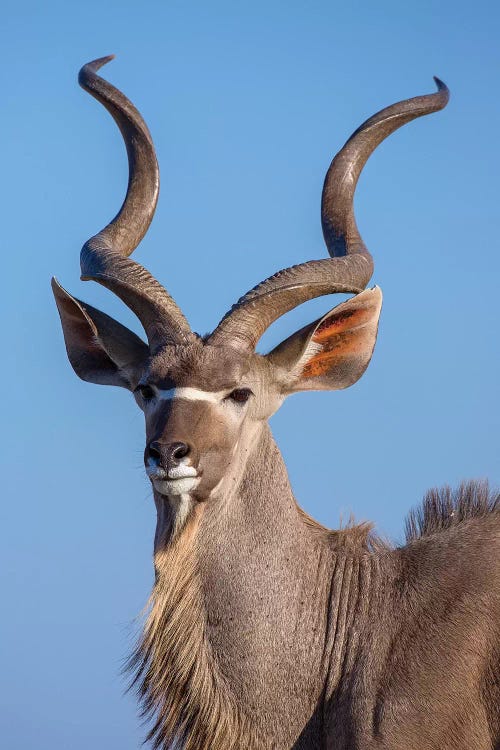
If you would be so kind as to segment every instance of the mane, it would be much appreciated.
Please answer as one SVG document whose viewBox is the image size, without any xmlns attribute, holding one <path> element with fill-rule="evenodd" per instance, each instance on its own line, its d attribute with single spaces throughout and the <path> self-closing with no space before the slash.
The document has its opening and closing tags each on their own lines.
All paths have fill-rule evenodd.
<svg viewBox="0 0 500 750">
<path fill-rule="evenodd" d="M 307 513 L 301 506 L 297 505 L 298 512 L 305 525 L 316 534 L 322 536 L 328 536 L 332 544 L 338 549 L 357 551 L 368 553 L 379 553 L 392 549 L 390 542 L 378 534 L 374 529 L 374 524 L 369 521 L 365 521 L 357 522 L 353 514 L 350 515 L 347 521 L 340 519 L 340 524 L 338 529 L 331 529 L 323 525 Z"/>
<path fill-rule="evenodd" d="M 151 741 L 155 750 L 181 747 L 185 750 L 206 750 L 222 747 L 232 750 L 254 750 L 261 747 L 248 718 L 243 714 L 220 671 L 206 635 L 206 626 L 199 578 L 197 572 L 195 534 L 188 526 L 171 545 L 155 553 L 156 580 L 146 611 L 143 634 L 124 668 L 132 674 L 131 688 L 135 687 L 142 706 L 141 716 L 151 725 L 146 741 Z"/>
<path fill-rule="evenodd" d="M 432 489 L 427 492 L 421 506 L 412 510 L 407 517 L 405 524 L 406 541 L 409 542 L 441 532 L 474 518 L 482 518 L 491 514 L 500 514 L 500 493 L 490 489 L 487 481 L 471 481 L 464 482 L 454 491 L 448 486 Z"/>
</svg>

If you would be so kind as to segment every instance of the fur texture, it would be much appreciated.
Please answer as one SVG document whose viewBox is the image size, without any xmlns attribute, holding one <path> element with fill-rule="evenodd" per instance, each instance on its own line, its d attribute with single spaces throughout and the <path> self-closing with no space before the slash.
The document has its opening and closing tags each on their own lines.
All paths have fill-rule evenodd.
<svg viewBox="0 0 500 750">
<path fill-rule="evenodd" d="M 214 659 L 205 631 L 205 615 L 196 563 L 196 518 L 192 518 L 180 537 L 171 544 L 158 549 L 155 555 L 156 580 L 149 602 L 142 636 L 126 667 L 135 674 L 131 686 L 136 686 L 142 705 L 143 718 L 154 720 L 146 740 L 152 740 L 153 748 L 181 747 L 185 750 L 198 750 L 211 747 L 218 748 L 255 750 L 260 746 L 249 722 L 227 684 Z"/>
<path fill-rule="evenodd" d="M 148 738 L 158 750 L 176 747 L 191 750 L 325 749 L 450 750 L 488 750 L 500 741 L 495 671 L 494 636 L 488 629 L 489 616 L 482 620 L 479 612 L 485 605 L 480 582 L 451 593 L 451 583 L 440 570 L 444 558 L 451 567 L 463 566 L 458 543 L 452 555 L 449 535 L 455 530 L 467 541 L 465 556 L 474 555 L 482 524 L 497 520 L 500 529 L 499 498 L 484 483 L 467 482 L 455 494 L 448 488 L 428 492 L 421 508 L 412 512 L 407 521 L 408 546 L 394 549 L 371 534 L 370 524 L 350 525 L 340 531 L 328 531 L 297 507 L 297 519 L 321 547 L 327 541 L 331 560 L 321 678 L 323 686 L 309 719 L 300 733 L 285 741 L 261 724 L 261 716 L 246 713 L 246 705 L 234 687 L 232 675 L 224 672 L 217 649 L 211 642 L 206 596 L 200 564 L 200 523 L 203 512 L 201 505 L 175 541 L 157 536 L 155 558 L 156 580 L 149 604 L 143 635 L 129 663 L 143 706 L 143 716 L 154 720 Z M 444 676 L 449 696 L 444 713 L 433 729 L 424 721 L 421 736 L 412 724 L 437 682 L 436 705 L 444 701 L 438 684 L 443 678 L 438 661 L 448 662 L 450 644 L 462 650 L 465 673 L 459 665 L 454 674 Z M 456 723 L 445 711 L 452 710 L 454 697 L 464 701 L 464 682 L 474 706 L 467 721 Z M 428 663 L 428 637 L 435 638 L 433 649 L 438 670 L 435 677 L 430 669 L 425 687 L 416 658 Z M 467 615 L 446 601 L 459 595 L 468 598 L 470 589 L 477 589 L 477 601 L 467 605 Z M 470 652 L 460 639 L 469 626 L 472 606 L 478 619 L 470 638 L 475 639 Z M 401 703 L 408 694 L 413 705 L 406 727 L 394 697 Z M 422 575 L 421 567 L 432 565 L 442 589 Z M 479 666 L 474 655 L 481 642 L 484 659 L 477 678 L 471 676 Z M 448 607 L 444 623 L 440 623 L 440 605 Z M 427 610 L 426 601 L 438 601 Z M 476 524 L 467 536 L 468 523 Z M 451 731 L 449 744 L 443 737 Z M 419 622 L 423 630 L 413 630 Z"/>
</svg>

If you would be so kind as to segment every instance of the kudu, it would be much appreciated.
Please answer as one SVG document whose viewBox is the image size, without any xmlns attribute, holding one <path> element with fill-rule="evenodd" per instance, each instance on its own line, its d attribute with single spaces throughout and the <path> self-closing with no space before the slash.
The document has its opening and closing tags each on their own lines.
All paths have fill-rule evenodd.
<svg viewBox="0 0 500 750">
<path fill-rule="evenodd" d="M 79 83 L 108 109 L 121 130 L 128 151 L 129 183 L 124 205 L 110 224 L 84 244 L 81 255 L 82 278 L 96 280 L 117 294 L 141 320 L 148 343 L 102 312 L 72 297 L 53 281 L 69 359 L 76 373 L 86 381 L 125 387 L 132 392 L 146 419 L 145 467 L 152 484 L 157 513 L 154 558 L 156 576 L 142 637 L 129 663 L 145 714 L 153 721 L 149 737 L 155 748 L 183 747 L 189 750 L 333 748 L 337 750 L 489 750 L 500 747 L 499 629 L 500 625 L 499 502 L 484 485 L 466 484 L 457 493 L 433 491 L 409 520 L 406 546 L 393 548 L 371 535 L 369 524 L 332 532 L 299 509 L 267 421 L 288 394 L 301 390 L 343 389 L 358 380 L 368 365 L 375 342 L 381 302 L 380 288 L 365 289 L 374 267 L 353 218 L 353 193 L 362 168 L 377 145 L 401 125 L 446 106 L 449 90 L 436 78 L 438 92 L 396 103 L 364 122 L 335 157 L 324 180 L 321 221 L 330 258 L 307 262 L 278 272 L 241 297 L 209 336 L 197 336 L 168 292 L 143 267 L 128 258 L 147 231 L 156 207 L 159 179 L 153 143 L 142 117 L 125 96 L 95 73 L 110 57 L 83 66 Z M 257 341 L 272 322 L 307 299 L 336 292 L 354 292 L 354 296 L 290 337 L 265 356 L 255 353 Z"/>
</svg>

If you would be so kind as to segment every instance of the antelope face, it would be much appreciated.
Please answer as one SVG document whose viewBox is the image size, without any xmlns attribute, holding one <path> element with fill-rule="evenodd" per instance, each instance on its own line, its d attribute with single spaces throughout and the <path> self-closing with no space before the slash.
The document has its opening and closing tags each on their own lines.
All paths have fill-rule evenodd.
<svg viewBox="0 0 500 750">
<path fill-rule="evenodd" d="M 182 347 L 166 347 L 149 361 L 134 392 L 137 403 L 144 412 L 146 427 L 145 468 L 155 490 L 160 495 L 171 497 L 189 494 L 195 501 L 205 501 L 210 497 L 237 458 L 241 444 L 247 445 L 249 436 L 262 421 L 279 406 L 281 399 L 276 391 L 268 387 L 270 366 L 264 358 L 227 347 L 206 345 L 201 341 Z"/>
<path fill-rule="evenodd" d="M 182 346 L 167 346 L 149 360 L 133 390 L 136 399 L 145 414 L 146 428 L 145 466 L 156 492 L 169 497 L 189 494 L 196 501 L 206 501 L 226 478 L 234 479 L 236 466 L 243 469 L 261 425 L 278 409 L 286 395 L 301 390 L 321 389 L 338 390 L 356 382 L 368 365 L 375 343 L 382 298 L 378 287 L 363 292 L 336 307 L 323 317 L 292 335 L 266 356 L 226 344 L 212 345 L 199 339 L 194 343 Z"/>
</svg>

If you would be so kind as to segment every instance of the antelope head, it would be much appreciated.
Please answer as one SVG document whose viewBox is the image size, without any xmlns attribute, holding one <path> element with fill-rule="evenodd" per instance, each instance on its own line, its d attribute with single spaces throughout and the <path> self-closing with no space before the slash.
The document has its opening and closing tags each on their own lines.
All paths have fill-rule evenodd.
<svg viewBox="0 0 500 750">
<path fill-rule="evenodd" d="M 145 464 L 157 505 L 168 507 L 170 531 L 180 529 L 194 508 L 226 496 L 239 478 L 266 422 L 288 394 L 301 390 L 341 389 L 356 383 L 369 363 L 375 343 L 382 298 L 380 288 L 365 289 L 373 272 L 373 260 L 362 240 L 354 219 L 353 196 L 360 173 L 370 154 L 383 139 L 406 122 L 444 107 L 449 96 L 446 86 L 436 79 L 438 92 L 391 105 L 365 122 L 351 137 L 331 163 L 324 182 L 321 210 L 323 233 L 330 258 L 310 261 L 278 272 L 241 297 L 210 334 L 202 337 L 192 331 L 185 317 L 169 293 L 141 265 L 129 259 L 150 225 L 157 204 L 159 175 L 154 147 L 147 126 L 130 100 L 96 73 L 112 57 L 105 57 L 85 65 L 80 72 L 79 83 L 109 110 L 121 131 L 128 152 L 129 180 L 126 198 L 117 216 L 101 231 L 86 242 L 81 252 L 82 280 L 95 280 L 117 294 L 139 319 L 145 331 L 147 343 L 106 314 L 71 296 L 53 279 L 53 289 L 61 319 L 68 357 L 78 377 L 90 382 L 124 387 L 131 391 L 145 416 L 146 430 Z M 308 299 L 339 292 L 356 295 L 289 337 L 266 356 L 254 350 L 264 331 L 278 318 Z"/>
</svg>

